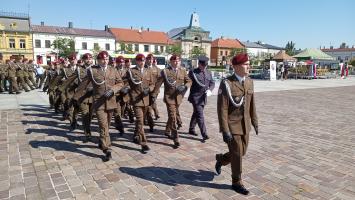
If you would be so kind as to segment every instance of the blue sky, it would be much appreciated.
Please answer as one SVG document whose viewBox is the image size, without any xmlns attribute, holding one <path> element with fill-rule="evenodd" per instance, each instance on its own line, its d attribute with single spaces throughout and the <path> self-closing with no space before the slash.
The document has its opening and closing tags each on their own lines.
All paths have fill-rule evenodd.
<svg viewBox="0 0 355 200">
<path fill-rule="evenodd" d="M 220 0 L 216 1 L 210 0 L 180 0 L 176 1 L 160 0 L 143 1 L 139 0 L 103 0 L 99 1 L 81 0 L 62 0 L 58 1 L 32 0 L 0 0 L 1 4 L 0 11 L 27 12 L 29 8 L 32 24 L 39 24 L 43 20 L 46 25 L 67 26 L 68 21 L 72 21 L 75 27 L 86 28 L 103 29 L 106 24 L 112 27 L 142 27 L 166 32 L 173 28 L 187 26 L 192 12 L 196 11 L 199 15 L 202 28 L 211 32 L 210 36 L 214 39 L 223 36 L 242 40 L 259 41 L 283 47 L 290 40 L 296 43 L 296 48 L 319 48 L 320 45 L 328 47 L 332 45 L 338 47 L 343 41 L 350 46 L 355 45 L 355 1 L 351 0 L 256 0 Z"/>
</svg>

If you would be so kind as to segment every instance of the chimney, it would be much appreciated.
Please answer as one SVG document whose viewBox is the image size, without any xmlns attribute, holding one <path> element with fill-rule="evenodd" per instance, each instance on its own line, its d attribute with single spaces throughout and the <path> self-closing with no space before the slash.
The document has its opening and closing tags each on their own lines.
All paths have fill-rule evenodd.
<svg viewBox="0 0 355 200">
<path fill-rule="evenodd" d="M 147 29 L 148 33 L 150 30 L 148 27 Z"/>
<path fill-rule="evenodd" d="M 222 41 L 224 38 L 225 40 L 224 36 L 221 36 Z"/>
<path fill-rule="evenodd" d="M 68 28 L 73 28 L 73 22 L 69 22 L 68 24 Z"/>
<path fill-rule="evenodd" d="M 109 31 L 109 26 L 107 25 L 105 25 L 105 29 L 103 30 L 108 31 Z"/>
<path fill-rule="evenodd" d="M 41 26 L 44 26 L 44 21 L 42 21 L 40 22 Z"/>
<path fill-rule="evenodd" d="M 130 29 L 132 30 L 133 28 L 131 25 Z"/>
<path fill-rule="evenodd" d="M 140 33 L 142 33 L 143 29 L 143 27 L 142 27 L 137 31 Z"/>
<path fill-rule="evenodd" d="M 330 46 L 330 49 L 333 49 L 333 46 Z"/>
</svg>

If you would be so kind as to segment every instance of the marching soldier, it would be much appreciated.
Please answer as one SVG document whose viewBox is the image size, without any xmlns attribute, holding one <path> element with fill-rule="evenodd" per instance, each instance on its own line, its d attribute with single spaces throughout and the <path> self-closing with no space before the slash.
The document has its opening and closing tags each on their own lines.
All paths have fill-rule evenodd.
<svg viewBox="0 0 355 200">
<path fill-rule="evenodd" d="M 247 77 L 249 73 L 250 66 L 248 54 L 242 53 L 233 57 L 232 62 L 234 74 L 228 77 L 222 81 L 218 92 L 217 109 L 220 131 L 223 135 L 223 141 L 228 144 L 229 151 L 224 154 L 216 154 L 216 163 L 215 167 L 218 174 L 221 174 L 221 167 L 231 163 L 232 179 L 232 189 L 240 194 L 247 195 L 249 192 L 244 186 L 242 182 L 242 158 L 245 154 L 247 149 L 249 138 L 249 133 L 251 129 L 252 124 L 258 136 L 258 121 L 256 111 L 255 102 L 253 81 Z"/>
<path fill-rule="evenodd" d="M 131 104 L 130 103 L 130 95 L 128 94 L 123 94 L 123 98 L 121 104 L 121 108 L 122 114 L 120 115 L 124 118 L 127 118 L 127 114 L 129 118 L 129 122 L 132 123 L 134 122 L 134 112 Z M 131 66 L 131 60 L 127 58 L 125 59 L 124 70 L 126 72 L 124 72 L 127 76 L 127 71 L 130 70 Z M 125 85 L 127 85 L 128 77 L 124 75 L 123 80 L 125 83 Z M 126 91 L 125 89 L 124 91 Z"/>
<path fill-rule="evenodd" d="M 15 92 L 17 93 L 15 94 L 20 94 L 21 92 L 19 90 L 17 81 L 16 76 L 17 67 L 15 63 L 14 64 L 15 58 L 15 56 L 10 56 L 10 59 L 8 65 L 8 72 L 9 86 L 9 93 L 12 94 Z"/>
<path fill-rule="evenodd" d="M 93 91 L 93 87 L 91 81 L 89 84 L 85 84 L 85 80 L 89 78 L 87 75 L 88 69 L 89 71 L 93 63 L 93 58 L 91 54 L 87 53 L 82 56 L 83 64 L 83 66 L 78 68 L 78 70 L 75 76 L 78 82 L 78 86 L 75 93 L 73 97 L 74 102 L 74 116 L 77 116 L 77 113 L 80 111 L 82 115 L 82 120 L 83 128 L 85 136 L 84 143 L 85 143 L 92 140 L 91 135 L 91 131 L 90 127 L 92 116 L 92 110 L 93 96 L 92 98 Z"/>
<path fill-rule="evenodd" d="M 23 76 L 24 81 L 31 90 L 34 90 L 35 89 L 35 85 L 31 82 L 30 78 L 30 74 L 33 72 L 30 72 L 30 67 L 28 63 L 28 59 L 26 58 L 24 58 L 22 62 Z"/>
<path fill-rule="evenodd" d="M 108 161 L 112 158 L 111 151 L 111 142 L 109 132 L 110 123 L 113 115 L 113 111 L 117 106 L 115 95 L 119 92 L 123 85 L 122 80 L 117 70 L 112 67 L 108 67 L 109 57 L 107 51 L 101 51 L 97 56 L 98 64 L 88 68 L 88 78 L 86 82 L 87 86 L 90 82 L 93 86 L 93 96 L 94 98 L 93 109 L 96 113 L 96 118 L 97 116 L 100 131 L 100 135 L 99 148 L 104 151 L 105 156 L 104 161 Z M 90 90 L 92 88 L 86 87 Z"/>
<path fill-rule="evenodd" d="M 27 66 L 28 78 L 31 85 L 35 88 L 37 88 L 37 86 L 36 82 L 34 78 L 35 69 L 34 67 L 33 60 L 28 60 Z"/>
<path fill-rule="evenodd" d="M 163 99 L 166 104 L 168 113 L 168 120 L 166 126 L 165 135 L 172 138 L 174 142 L 174 148 L 178 148 L 180 146 L 178 134 L 176 126 L 177 112 L 187 89 L 191 86 L 191 81 L 188 76 L 185 68 L 178 67 L 179 61 L 179 57 L 176 55 L 172 55 L 170 58 L 170 66 L 162 70 L 160 76 L 157 81 L 153 94 L 153 96 L 155 99 L 160 89 L 160 87 L 164 82 L 164 97 Z"/>
<path fill-rule="evenodd" d="M 154 60 L 156 61 L 153 55 L 154 54 L 148 54 L 146 58 L 146 63 L 145 67 L 150 69 L 153 77 L 153 84 L 155 85 L 160 75 L 161 71 L 155 64 L 154 66 Z M 158 109 L 156 103 L 155 98 L 152 98 L 152 95 L 150 95 L 150 104 L 148 112 L 146 118 L 150 117 L 152 118 L 154 114 L 155 116 L 155 118 L 156 120 L 160 118 Z"/>
<path fill-rule="evenodd" d="M 6 83 L 7 69 L 7 65 L 4 64 L 2 60 L 0 60 L 0 93 L 4 92 L 6 89 Z"/>
<path fill-rule="evenodd" d="M 15 62 L 16 70 L 17 83 L 20 89 L 21 86 L 25 91 L 25 92 L 29 92 L 30 90 L 25 80 L 25 75 L 28 73 L 25 73 L 25 68 L 26 66 L 22 63 L 23 59 L 23 57 L 21 56 L 17 56 L 17 58 Z"/>
<path fill-rule="evenodd" d="M 118 93 L 116 97 L 117 107 L 114 111 L 114 115 L 115 125 L 116 129 L 119 130 L 120 134 L 122 134 L 124 133 L 124 129 L 122 121 L 122 112 L 121 101 L 123 101 L 123 96 L 127 96 L 127 94 L 123 94 L 121 89 L 120 93 Z M 115 60 L 115 67 L 123 80 L 125 75 L 126 70 L 124 68 L 124 57 L 122 56 L 118 56 Z M 124 79 L 123 82 L 125 82 Z M 125 89 L 124 91 L 126 91 Z"/>
<path fill-rule="evenodd" d="M 57 62 L 52 62 L 52 64 L 48 70 L 46 70 L 46 81 L 44 86 L 43 89 L 44 93 L 46 90 L 49 97 L 50 109 L 54 108 L 55 98 L 55 90 L 54 92 L 53 87 L 50 87 L 51 84 L 54 80 L 58 74 L 57 71 Z"/>
<path fill-rule="evenodd" d="M 144 115 L 148 112 L 149 100 L 149 94 L 153 91 L 154 87 L 152 80 L 153 79 L 152 74 L 150 70 L 144 67 L 145 62 L 145 58 L 143 54 L 138 54 L 135 59 L 136 61 L 136 67 L 130 69 L 127 72 L 129 86 L 125 88 L 129 88 L 131 100 L 131 104 L 133 105 L 136 118 L 135 129 L 134 140 L 138 140 L 138 142 L 141 146 L 142 153 L 145 153 L 150 150 L 147 144 L 147 140 L 145 135 L 143 125 L 144 127 Z M 150 129 L 152 129 L 154 123 L 152 118 L 148 118 L 148 122 L 150 126 Z"/>
<path fill-rule="evenodd" d="M 211 95 L 211 91 L 214 89 L 215 83 L 212 77 L 211 72 L 207 70 L 208 58 L 205 56 L 198 56 L 198 68 L 194 69 L 189 72 L 189 76 L 192 81 L 192 85 L 190 89 L 190 93 L 188 99 L 188 100 L 193 106 L 193 113 L 190 122 L 189 133 L 193 135 L 198 135 L 195 131 L 196 122 L 200 129 L 203 140 L 203 142 L 209 138 L 206 128 L 204 120 L 204 108 L 207 102 L 207 96 Z"/>
</svg>

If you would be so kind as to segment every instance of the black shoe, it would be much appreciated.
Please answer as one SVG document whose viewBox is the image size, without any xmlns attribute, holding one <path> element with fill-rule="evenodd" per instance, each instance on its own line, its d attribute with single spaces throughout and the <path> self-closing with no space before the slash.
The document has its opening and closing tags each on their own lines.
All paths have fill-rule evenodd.
<svg viewBox="0 0 355 200">
<path fill-rule="evenodd" d="M 244 186 L 240 184 L 235 184 L 237 185 L 232 185 L 232 189 L 236 192 L 244 195 L 248 195 L 249 193 L 249 192 Z"/>
<path fill-rule="evenodd" d="M 102 144 L 99 140 L 98 147 L 100 149 L 102 149 Z"/>
<path fill-rule="evenodd" d="M 177 124 L 177 129 L 178 131 L 181 127 L 182 129 L 182 124 Z"/>
<path fill-rule="evenodd" d="M 151 133 L 154 132 L 154 127 L 152 126 L 150 126 L 150 129 L 149 129 Z"/>
<path fill-rule="evenodd" d="M 17 91 L 16 94 L 21 94 L 21 92 L 19 91 Z"/>
<path fill-rule="evenodd" d="M 118 130 L 120 135 L 123 135 L 125 133 L 123 128 L 121 127 L 116 127 L 117 131 Z"/>
<path fill-rule="evenodd" d="M 221 173 L 221 169 L 222 165 L 220 161 L 217 160 L 217 158 L 218 154 L 216 154 L 216 160 L 215 169 L 217 174 L 220 175 Z"/>
<path fill-rule="evenodd" d="M 134 123 L 134 118 L 132 117 L 130 117 L 129 120 L 130 123 Z"/>
<path fill-rule="evenodd" d="M 151 149 L 146 145 L 142 145 L 141 150 L 142 153 L 145 154 Z"/>
<path fill-rule="evenodd" d="M 191 135 L 197 136 L 198 134 L 193 130 L 189 130 L 188 134 L 189 133 Z"/>
<path fill-rule="evenodd" d="M 83 143 L 88 143 L 86 142 L 92 141 L 92 140 L 91 136 L 85 136 L 84 141 L 83 139 Z"/>
<path fill-rule="evenodd" d="M 174 149 L 175 149 L 179 148 L 180 144 L 178 141 L 175 141 L 174 144 Z"/>
<path fill-rule="evenodd" d="M 74 121 L 75 122 L 71 123 L 70 128 L 71 131 L 74 131 L 76 128 L 77 130 L 78 124 Z"/>
<path fill-rule="evenodd" d="M 106 162 L 110 160 L 111 158 L 112 160 L 112 155 L 110 150 L 105 150 L 104 153 L 105 153 L 104 162 Z"/>
<path fill-rule="evenodd" d="M 155 120 L 157 120 L 161 117 L 159 116 L 157 116 L 156 115 Z"/>
<path fill-rule="evenodd" d="M 205 134 L 206 135 L 203 135 L 202 141 L 203 143 L 210 138 L 209 137 L 209 136 Z"/>
</svg>

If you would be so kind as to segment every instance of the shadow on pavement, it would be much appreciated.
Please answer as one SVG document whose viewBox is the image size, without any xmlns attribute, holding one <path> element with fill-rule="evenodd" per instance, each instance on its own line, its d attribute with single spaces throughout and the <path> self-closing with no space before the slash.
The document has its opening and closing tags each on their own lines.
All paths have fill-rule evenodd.
<svg viewBox="0 0 355 200">
<path fill-rule="evenodd" d="M 232 187 L 226 184 L 222 184 L 210 183 L 214 178 L 215 174 L 214 172 L 202 170 L 194 171 L 170 168 L 149 166 L 149 167 L 134 168 L 126 167 L 120 167 L 118 170 L 129 175 L 144 179 L 150 181 L 171 186 L 182 185 L 187 185 L 203 187 L 207 188 L 224 189 L 229 189 Z"/>
</svg>

